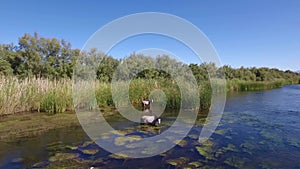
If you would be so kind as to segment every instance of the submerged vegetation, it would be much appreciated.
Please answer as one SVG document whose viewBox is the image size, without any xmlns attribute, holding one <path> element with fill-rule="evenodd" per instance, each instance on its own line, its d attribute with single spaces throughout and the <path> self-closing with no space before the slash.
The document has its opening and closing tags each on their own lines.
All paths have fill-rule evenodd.
<svg viewBox="0 0 300 169">
<path fill-rule="evenodd" d="M 229 66 L 217 67 L 213 63 L 191 64 L 188 65 L 177 61 L 165 55 L 154 58 L 137 54 L 134 53 L 125 59 L 116 59 L 111 56 L 106 55 L 93 49 L 88 52 L 80 52 L 80 50 L 71 48 L 71 44 L 63 40 L 58 40 L 55 38 L 42 38 L 36 32 L 33 36 L 26 34 L 20 38 L 18 45 L 7 44 L 0 45 L 0 115 L 13 114 L 17 112 L 30 111 L 47 112 L 51 114 L 74 110 L 72 95 L 72 77 L 79 72 L 84 78 L 86 74 L 85 69 L 72 71 L 81 58 L 88 56 L 90 63 L 97 63 L 101 61 L 96 70 L 95 91 L 98 106 L 112 106 L 116 104 L 121 105 L 127 104 L 118 99 L 112 100 L 111 83 L 114 79 L 117 85 L 122 86 L 128 79 L 132 79 L 129 88 L 129 93 L 130 101 L 134 106 L 139 106 L 142 99 L 151 96 L 156 98 L 154 91 L 158 91 L 156 94 L 163 94 L 159 91 L 163 91 L 165 95 L 165 100 L 158 100 L 168 108 L 179 108 L 181 102 L 190 102 L 190 100 L 182 100 L 181 94 L 182 90 L 186 93 L 194 92 L 189 85 L 180 90 L 175 77 L 184 77 L 180 80 L 186 81 L 194 78 L 197 84 L 200 97 L 200 109 L 204 110 L 210 108 L 211 92 L 212 92 L 210 79 L 221 78 L 223 71 L 227 82 L 227 92 L 236 91 L 245 91 L 262 90 L 276 88 L 289 84 L 299 83 L 300 79 L 300 74 L 290 71 L 282 71 L 277 69 L 261 68 L 245 68 L 243 67 L 235 69 Z M 141 71 L 141 68 L 148 68 Z M 126 65 L 121 68 L 120 65 Z"/>
</svg>

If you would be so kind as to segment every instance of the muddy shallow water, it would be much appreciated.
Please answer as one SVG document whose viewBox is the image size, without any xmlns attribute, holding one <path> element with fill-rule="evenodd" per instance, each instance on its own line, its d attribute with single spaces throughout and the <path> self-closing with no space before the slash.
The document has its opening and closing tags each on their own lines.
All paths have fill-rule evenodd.
<svg viewBox="0 0 300 169">
<path fill-rule="evenodd" d="M 39 136 L 28 138 L 18 139 L 13 142 L 8 143 L 0 142 L 0 168 L 58 168 L 62 167 L 71 168 L 87 168 L 91 167 L 100 168 L 206 168 L 300 168 L 300 164 L 298 161 L 300 158 L 300 85 L 293 85 L 268 91 L 251 92 L 235 94 L 228 96 L 224 113 L 221 121 L 217 129 L 212 136 L 207 142 L 200 144 L 197 137 L 202 128 L 203 119 L 198 119 L 195 125 L 186 137 L 174 147 L 166 152 L 152 157 L 137 159 L 133 159 L 114 155 L 106 151 L 90 140 L 81 127 L 75 127 L 52 130 Z M 167 112 L 163 114 L 163 125 L 159 127 L 147 126 L 143 126 L 123 120 L 117 117 L 112 117 L 110 124 L 115 128 L 128 135 L 133 135 L 139 138 L 152 137 L 164 132 L 174 121 L 177 113 L 171 112 Z M 111 144 L 118 146 L 125 146 L 126 140 L 117 139 L 117 133 L 111 133 L 102 139 L 111 139 Z M 133 150 L 136 146 L 132 144 Z"/>
</svg>

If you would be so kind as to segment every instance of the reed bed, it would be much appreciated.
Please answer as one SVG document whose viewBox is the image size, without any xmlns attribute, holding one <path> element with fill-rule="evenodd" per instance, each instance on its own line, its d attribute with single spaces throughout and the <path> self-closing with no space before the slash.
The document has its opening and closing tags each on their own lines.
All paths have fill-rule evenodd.
<svg viewBox="0 0 300 169">
<path fill-rule="evenodd" d="M 252 91 L 265 90 L 270 89 L 279 88 L 285 85 L 292 84 L 294 82 L 281 79 L 278 79 L 278 80 L 266 82 L 258 81 L 248 81 L 236 80 L 232 80 L 227 82 L 227 91 L 230 92 L 235 92 L 248 91 Z"/>
<path fill-rule="evenodd" d="M 72 84 L 70 80 L 63 79 L 65 80 L 54 81 L 47 79 L 35 78 L 31 78 L 19 79 L 15 77 L 0 77 L 0 115 L 13 114 L 18 112 L 29 111 L 40 111 L 52 113 L 63 112 L 67 110 L 71 110 L 73 106 L 72 103 L 71 90 L 70 85 Z"/>
<path fill-rule="evenodd" d="M 121 81 L 114 83 L 114 87 L 109 83 L 100 82 L 96 81 L 92 83 L 88 82 L 76 82 L 78 89 L 94 89 L 92 90 L 81 90 L 84 92 L 88 91 L 88 93 L 72 92 L 72 80 L 68 79 L 53 80 L 38 78 L 31 78 L 19 79 L 15 77 L 4 77 L 0 77 L 0 115 L 13 114 L 18 112 L 31 111 L 45 112 L 52 114 L 68 111 L 73 111 L 75 106 L 78 108 L 87 106 L 91 109 L 103 106 L 125 106 L 132 104 L 137 107 L 140 107 L 142 99 L 149 99 L 149 97 L 153 98 L 156 102 L 166 105 L 167 108 L 176 109 L 180 108 L 181 104 L 198 107 L 202 110 L 210 109 L 212 90 L 211 83 L 207 81 L 201 82 L 196 90 L 191 86 L 182 84 L 180 89 L 178 85 L 174 80 L 158 79 L 135 79 L 130 82 Z M 271 82 L 252 82 L 246 81 L 232 80 L 227 82 L 227 92 L 232 92 L 262 90 L 281 87 L 284 85 L 292 83 L 284 80 L 279 80 Z M 212 82 L 214 89 L 221 90 L 221 84 L 217 80 Z M 193 98 L 195 92 L 199 92 L 199 98 L 195 98 Z M 94 95 L 97 100 L 90 100 L 90 94 Z M 113 89 L 116 94 L 112 96 Z M 199 105 L 198 99 L 200 99 L 200 108 Z M 189 97 L 182 97 L 182 95 L 187 96 Z M 125 91 L 129 88 L 129 92 Z M 124 100 L 127 96 L 128 100 Z"/>
</svg>

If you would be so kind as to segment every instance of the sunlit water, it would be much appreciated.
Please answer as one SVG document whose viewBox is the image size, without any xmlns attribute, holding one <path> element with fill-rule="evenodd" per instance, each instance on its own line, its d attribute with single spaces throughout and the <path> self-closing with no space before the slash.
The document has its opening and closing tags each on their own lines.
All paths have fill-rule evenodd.
<svg viewBox="0 0 300 169">
<path fill-rule="evenodd" d="M 83 168 L 95 167 L 104 168 L 182 168 L 186 167 L 193 168 L 282 168 L 300 168 L 300 85 L 291 85 L 278 89 L 267 91 L 251 92 L 235 94 L 228 96 L 224 114 L 217 130 L 207 142 L 203 144 L 197 142 L 197 136 L 201 130 L 201 118 L 183 142 L 165 153 L 153 157 L 141 159 L 126 159 L 117 157 L 100 148 L 89 139 L 80 127 L 67 128 L 54 130 L 48 132 L 40 136 L 18 140 L 11 143 L 6 143 L 0 142 L 0 168 L 55 168 L 64 166 L 74 168 L 82 167 Z M 154 127 L 141 126 L 137 124 L 132 124 L 122 120 L 115 121 L 110 124 L 115 127 L 130 134 L 145 137 L 151 137 L 167 130 L 166 126 L 160 128 Z M 163 123 L 167 123 L 171 124 L 174 119 L 171 112 L 163 116 Z"/>
</svg>

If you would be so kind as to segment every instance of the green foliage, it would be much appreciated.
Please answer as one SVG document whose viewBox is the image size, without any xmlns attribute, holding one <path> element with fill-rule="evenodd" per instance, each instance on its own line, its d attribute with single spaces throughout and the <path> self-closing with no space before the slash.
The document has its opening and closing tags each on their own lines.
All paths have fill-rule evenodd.
<svg viewBox="0 0 300 169">
<path fill-rule="evenodd" d="M 0 59 L 0 76 L 1 76 L 5 75 L 3 76 L 12 75 L 13 73 L 13 69 L 11 67 L 10 63 L 7 61 L 3 59 Z"/>
</svg>

